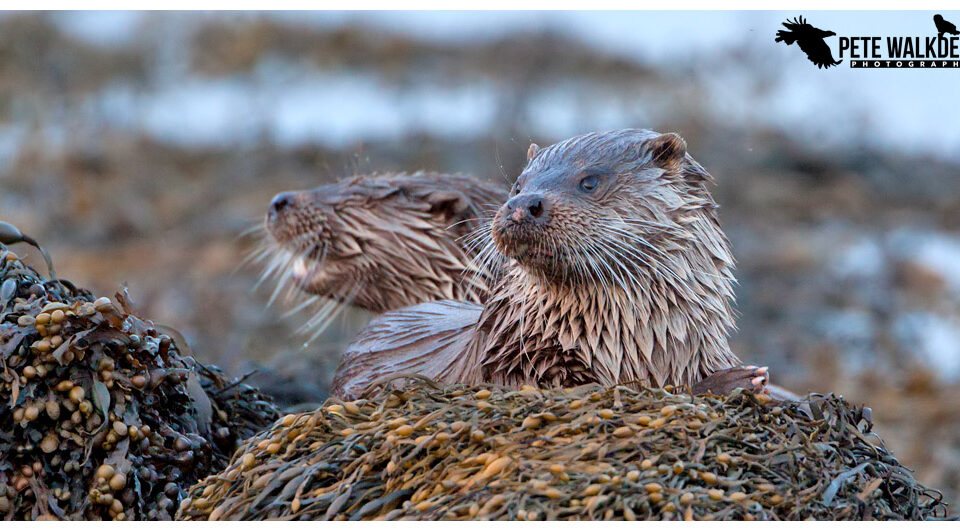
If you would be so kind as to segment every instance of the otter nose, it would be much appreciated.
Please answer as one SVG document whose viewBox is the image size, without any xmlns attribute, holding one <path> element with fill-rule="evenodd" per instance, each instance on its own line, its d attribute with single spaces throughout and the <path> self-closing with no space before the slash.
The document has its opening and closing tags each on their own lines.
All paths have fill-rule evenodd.
<svg viewBox="0 0 960 531">
<path fill-rule="evenodd" d="M 295 200 L 295 194 L 290 192 L 285 192 L 276 195 L 271 202 L 271 213 L 278 214 L 282 212 L 294 204 Z"/>
<path fill-rule="evenodd" d="M 528 193 L 515 196 L 507 202 L 506 206 L 510 216 L 514 221 L 519 222 L 526 220 L 535 220 L 542 217 L 545 213 L 546 209 L 546 204 L 543 196 L 539 194 Z"/>
</svg>

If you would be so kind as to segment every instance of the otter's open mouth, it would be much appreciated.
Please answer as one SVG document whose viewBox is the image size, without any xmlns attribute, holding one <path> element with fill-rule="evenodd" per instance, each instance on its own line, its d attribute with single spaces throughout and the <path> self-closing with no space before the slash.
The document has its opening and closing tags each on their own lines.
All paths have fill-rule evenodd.
<svg viewBox="0 0 960 531">
<path fill-rule="evenodd" d="M 316 294 L 326 293 L 330 277 L 326 269 L 331 266 L 329 257 L 325 258 L 322 263 L 309 256 L 298 256 L 293 261 L 290 267 L 291 279 L 297 287 L 306 292 Z"/>
</svg>

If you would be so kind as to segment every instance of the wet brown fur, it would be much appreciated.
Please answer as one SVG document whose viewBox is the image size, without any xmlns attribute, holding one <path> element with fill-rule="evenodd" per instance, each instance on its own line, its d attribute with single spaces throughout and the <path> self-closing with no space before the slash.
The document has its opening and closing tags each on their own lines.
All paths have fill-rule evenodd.
<svg viewBox="0 0 960 531">
<path fill-rule="evenodd" d="M 300 291 L 340 303 L 346 303 L 377 313 L 438 299 L 456 299 L 480 303 L 485 299 L 491 277 L 474 266 L 475 250 L 464 243 L 463 238 L 477 228 L 506 197 L 506 191 L 499 186 L 466 176 L 419 172 L 355 176 L 308 191 L 287 193 L 293 204 L 281 213 L 272 212 L 266 217 L 268 272 L 280 275 L 280 284 L 291 283 Z M 295 274 L 293 265 L 297 259 L 302 260 L 300 275 Z"/>
<path fill-rule="evenodd" d="M 374 380 L 391 373 L 416 372 L 448 382 L 490 382 L 514 386 L 524 384 L 551 386 L 595 382 L 605 385 L 634 382 L 691 386 L 714 372 L 740 364 L 726 341 L 733 324 L 733 259 L 716 215 L 716 205 L 707 188 L 713 179 L 686 151 L 681 137 L 644 130 L 623 130 L 578 136 L 541 150 L 532 145 L 528 165 L 520 176 L 512 195 L 538 193 L 549 208 L 549 219 L 541 224 L 521 223 L 509 202 L 500 209 L 492 224 L 492 244 L 511 260 L 484 305 L 451 301 L 429 303 L 388 313 L 374 321 L 349 347 L 336 373 L 332 394 L 353 397 Z M 591 174 L 602 174 L 602 185 L 588 195 L 579 195 L 574 188 L 579 179 Z"/>
</svg>

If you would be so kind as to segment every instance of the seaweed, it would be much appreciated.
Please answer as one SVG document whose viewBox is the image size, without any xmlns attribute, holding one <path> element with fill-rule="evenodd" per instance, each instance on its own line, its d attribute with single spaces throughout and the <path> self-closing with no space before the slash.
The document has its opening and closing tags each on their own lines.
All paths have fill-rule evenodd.
<svg viewBox="0 0 960 531">
<path fill-rule="evenodd" d="M 182 519 L 384 520 L 407 519 L 600 520 L 623 519 L 708 520 L 876 519 L 881 520 L 944 518 L 947 513 L 939 493 L 918 483 L 871 432 L 869 409 L 854 406 L 836 396 L 812 396 L 803 402 L 777 403 L 745 391 L 728 396 L 693 396 L 673 390 L 608 388 L 593 385 L 567 389 L 506 388 L 456 385 L 443 387 L 422 378 L 410 379 L 400 391 L 383 388 L 351 403 L 331 399 L 315 412 L 288 415 L 238 448 L 228 468 L 195 485 L 177 513 Z"/>
<path fill-rule="evenodd" d="M 113 298 L 97 297 L 65 280 L 46 279 L 0 242 L 0 478 L 0 519 L 170 519 L 190 484 L 226 465 L 237 444 L 279 417 L 271 401 L 255 389 L 193 359 L 182 335 L 136 315 L 126 289 Z M 10 225 L 2 224 L 4 243 L 30 242 Z"/>
</svg>

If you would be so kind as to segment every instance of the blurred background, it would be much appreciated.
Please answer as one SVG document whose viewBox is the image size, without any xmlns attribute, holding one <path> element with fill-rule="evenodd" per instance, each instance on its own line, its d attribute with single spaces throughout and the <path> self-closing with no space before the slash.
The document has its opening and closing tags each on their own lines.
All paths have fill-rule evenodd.
<svg viewBox="0 0 960 531">
<path fill-rule="evenodd" d="M 739 328 L 734 347 L 746 362 L 770 365 L 775 381 L 798 392 L 836 393 L 872 407 L 879 435 L 921 480 L 957 500 L 960 483 L 960 112 L 956 99 L 960 71 L 816 69 L 798 49 L 773 43 L 779 22 L 802 13 L 813 25 L 845 35 L 933 35 L 932 12 L 382 13 L 57 13 L 0 14 L 0 217 L 40 240 L 54 256 L 59 274 L 104 296 L 126 283 L 143 315 L 182 331 L 199 359 L 250 377 L 285 403 L 322 400 L 341 349 L 370 316 L 349 312 L 318 341 L 305 348 L 296 330 L 307 316 L 282 317 L 284 305 L 266 306 L 272 286 L 255 288 L 259 268 L 240 264 L 257 243 L 241 233 L 260 221 L 274 193 L 312 187 L 358 172 L 425 169 L 513 181 L 531 140 L 543 145 L 590 130 L 638 126 L 681 133 L 692 154 L 715 175 L 722 219 L 738 261 Z M 943 12 L 945 18 L 960 23 L 960 13 Z M 36 252 L 17 249 L 41 264 Z"/>
</svg>

